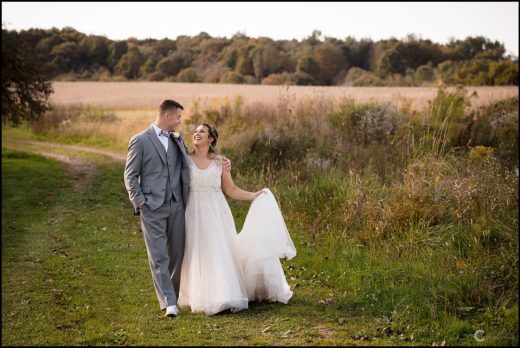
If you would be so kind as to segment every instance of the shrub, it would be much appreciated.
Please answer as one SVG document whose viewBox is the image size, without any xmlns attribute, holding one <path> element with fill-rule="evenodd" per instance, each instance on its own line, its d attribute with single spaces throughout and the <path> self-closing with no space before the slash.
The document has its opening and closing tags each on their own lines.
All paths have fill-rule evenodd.
<svg viewBox="0 0 520 348">
<path fill-rule="evenodd" d="M 327 116 L 327 120 L 332 128 L 336 130 L 337 134 L 337 138 L 340 142 L 361 145 L 367 145 L 373 142 L 381 143 L 386 143 L 396 131 L 398 126 L 400 116 L 395 107 L 388 103 L 386 104 L 369 103 L 363 104 L 356 104 L 351 101 L 347 101 L 340 104 L 339 111 L 332 113 Z"/>
<path fill-rule="evenodd" d="M 383 80 L 381 79 L 373 73 L 369 71 L 356 67 L 351 67 L 348 71 L 344 81 L 345 84 L 351 86 L 383 86 L 384 84 Z"/>
<path fill-rule="evenodd" d="M 229 71 L 229 69 L 225 64 L 224 62 L 219 62 L 212 64 L 206 68 L 202 74 L 202 82 L 211 83 L 218 83 L 222 75 Z"/>
<path fill-rule="evenodd" d="M 493 82 L 494 85 L 514 85 L 518 86 L 519 82 L 519 78 L 518 63 L 510 61 L 503 61 L 499 62 L 491 62 L 489 73 L 489 77 Z"/>
<path fill-rule="evenodd" d="M 297 72 L 292 75 L 293 82 L 297 85 L 317 85 L 317 83 L 314 77 L 313 78 L 310 74 L 303 72 Z"/>
<path fill-rule="evenodd" d="M 239 84 L 242 84 L 246 82 L 245 78 L 240 74 L 230 71 L 229 71 L 220 77 L 219 83 Z"/>
<path fill-rule="evenodd" d="M 160 72 L 154 72 L 149 74 L 148 73 L 145 77 L 145 80 L 152 81 L 163 81 L 166 77 L 166 75 Z"/>
<path fill-rule="evenodd" d="M 451 92 L 450 92 L 444 88 L 439 88 L 436 96 L 430 104 L 431 117 L 437 122 L 443 122 L 449 118 L 453 121 L 461 120 L 464 116 L 465 107 L 470 106 L 467 90 L 461 87 L 457 87 Z"/>
<path fill-rule="evenodd" d="M 489 147 L 481 146 L 480 145 L 471 149 L 469 153 L 469 158 L 473 160 L 485 160 L 493 157 L 494 151 L 494 149 Z"/>
<path fill-rule="evenodd" d="M 465 130 L 465 139 L 467 143 L 473 146 L 482 146 L 495 148 L 496 157 L 509 166 L 518 166 L 519 133 L 518 132 L 518 98 L 515 97 L 482 106 L 473 116 L 469 121 Z"/>
<path fill-rule="evenodd" d="M 438 92 L 433 101 L 429 102 L 429 110 L 424 119 L 424 128 L 417 149 L 416 153 L 440 155 L 447 153 L 454 147 L 463 145 L 464 131 L 469 118 L 466 114 L 465 110 L 470 104 L 470 97 L 465 89 L 461 87 L 458 87 L 451 92 L 443 88 L 439 88 Z"/>
<path fill-rule="evenodd" d="M 298 72 L 302 72 L 308 74 L 314 78 L 317 77 L 320 71 L 320 68 L 316 61 L 311 57 L 306 56 L 308 57 L 303 57 L 298 60 L 296 68 Z"/>
<path fill-rule="evenodd" d="M 292 75 L 288 73 L 284 72 L 285 73 L 279 73 L 271 74 L 263 79 L 261 83 L 263 85 L 293 85 L 294 83 L 292 79 Z"/>
<path fill-rule="evenodd" d="M 191 83 L 196 82 L 200 82 L 200 79 L 196 69 L 194 68 L 188 68 L 181 70 L 177 76 L 176 79 L 177 82 L 189 82 Z"/>
<path fill-rule="evenodd" d="M 418 67 L 415 73 L 415 80 L 420 84 L 425 83 L 432 82 L 434 74 L 433 71 L 431 64 L 427 64 L 429 65 L 423 65 Z"/>
</svg>

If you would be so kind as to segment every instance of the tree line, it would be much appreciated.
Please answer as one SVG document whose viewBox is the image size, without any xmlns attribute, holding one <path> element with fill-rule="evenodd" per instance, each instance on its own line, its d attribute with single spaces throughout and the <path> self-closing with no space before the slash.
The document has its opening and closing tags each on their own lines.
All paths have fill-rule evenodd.
<svg viewBox="0 0 520 348">
<path fill-rule="evenodd" d="M 205 31 L 195 36 L 179 36 L 175 39 L 143 39 L 111 40 L 103 36 L 87 35 L 69 27 L 61 29 L 33 29 L 17 31 L 2 29 L 2 38 L 14 43 L 18 47 L 26 47 L 26 54 L 34 55 L 50 80 L 130 81 L 136 80 L 186 82 L 309 85 L 394 86 L 453 85 L 518 85 L 518 58 L 505 55 L 505 45 L 481 36 L 453 39 L 445 45 L 418 38 L 412 34 L 400 40 L 394 38 L 377 41 L 348 37 L 342 40 L 331 37 L 324 37 L 316 30 L 303 40 L 275 40 L 265 37 L 252 38 L 238 32 L 230 38 L 209 36 Z"/>
</svg>

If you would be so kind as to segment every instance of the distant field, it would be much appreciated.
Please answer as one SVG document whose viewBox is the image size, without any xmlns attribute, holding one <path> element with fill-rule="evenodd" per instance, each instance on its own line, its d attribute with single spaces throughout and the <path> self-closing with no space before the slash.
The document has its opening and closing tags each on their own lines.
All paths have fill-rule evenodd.
<svg viewBox="0 0 520 348">
<path fill-rule="evenodd" d="M 278 102 L 281 98 L 295 100 L 312 97 L 327 97 L 336 100 L 344 98 L 350 98 L 363 103 L 372 99 L 378 101 L 390 101 L 397 104 L 409 103 L 412 108 L 418 110 L 423 109 L 433 99 L 437 92 L 437 87 L 352 87 L 330 86 L 280 86 L 246 85 L 192 83 L 149 82 L 53 82 L 55 92 L 50 99 L 54 102 L 60 104 L 75 104 L 80 103 L 112 108 L 144 109 L 157 107 L 162 100 L 169 98 L 177 100 L 189 110 L 194 99 L 199 98 L 201 108 L 215 99 L 227 97 L 242 96 L 246 102 Z M 471 99 L 473 107 L 495 100 L 518 95 L 518 86 L 511 87 L 465 87 L 471 93 L 476 92 L 477 96 Z"/>
</svg>

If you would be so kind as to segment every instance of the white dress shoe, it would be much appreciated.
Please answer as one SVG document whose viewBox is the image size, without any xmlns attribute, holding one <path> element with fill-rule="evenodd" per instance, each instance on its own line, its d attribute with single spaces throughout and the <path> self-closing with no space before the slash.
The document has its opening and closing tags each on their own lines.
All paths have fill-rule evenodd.
<svg viewBox="0 0 520 348">
<path fill-rule="evenodd" d="M 165 315 L 169 317 L 172 317 L 177 315 L 179 311 L 175 305 L 171 305 L 173 306 L 168 306 L 166 309 L 166 313 Z"/>
</svg>

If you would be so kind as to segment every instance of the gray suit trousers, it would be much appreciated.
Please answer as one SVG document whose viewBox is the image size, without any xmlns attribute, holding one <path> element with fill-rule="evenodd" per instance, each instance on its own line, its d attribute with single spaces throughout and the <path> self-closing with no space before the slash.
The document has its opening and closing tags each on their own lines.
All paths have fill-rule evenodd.
<svg viewBox="0 0 520 348">
<path fill-rule="evenodd" d="M 176 305 L 179 294 L 181 267 L 184 254 L 185 238 L 185 218 L 183 205 L 182 201 L 178 202 L 171 198 L 168 202 L 164 202 L 160 207 L 152 211 L 145 204 L 141 210 L 141 225 L 147 250 L 149 263 L 155 289 L 161 309 L 165 309 L 167 306 Z"/>
</svg>

